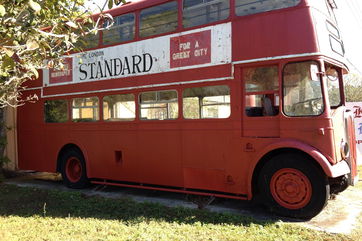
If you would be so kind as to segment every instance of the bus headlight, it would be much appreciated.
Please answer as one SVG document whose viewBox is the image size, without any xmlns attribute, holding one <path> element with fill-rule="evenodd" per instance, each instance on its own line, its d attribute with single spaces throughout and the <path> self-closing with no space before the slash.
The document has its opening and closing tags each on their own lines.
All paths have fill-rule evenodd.
<svg viewBox="0 0 362 241">
<path fill-rule="evenodd" d="M 342 139 L 340 146 L 340 150 L 342 159 L 345 160 L 348 158 L 349 154 L 349 149 L 350 151 L 348 143 L 346 142 Z"/>
</svg>

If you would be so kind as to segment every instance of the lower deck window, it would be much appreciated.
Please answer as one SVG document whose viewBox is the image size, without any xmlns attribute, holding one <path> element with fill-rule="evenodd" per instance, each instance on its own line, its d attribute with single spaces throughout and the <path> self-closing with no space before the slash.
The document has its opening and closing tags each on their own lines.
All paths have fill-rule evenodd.
<svg viewBox="0 0 362 241">
<path fill-rule="evenodd" d="M 246 115 L 250 117 L 267 116 L 276 116 L 279 112 L 279 95 L 275 93 L 270 93 L 272 94 L 250 94 L 245 96 L 245 111 Z"/>
<path fill-rule="evenodd" d="M 73 99 L 72 104 L 72 118 L 73 122 L 80 122 L 95 121 L 99 120 L 99 101 L 97 97 L 89 97 L 87 98 L 79 98 Z"/>
<path fill-rule="evenodd" d="M 219 118 L 228 118 L 230 115 L 230 90 L 228 86 L 207 86 L 209 87 L 204 87 L 188 88 L 183 91 L 183 112 L 184 118 L 189 119 L 196 119 Z"/>
<path fill-rule="evenodd" d="M 140 94 L 140 114 L 142 120 L 157 120 L 178 119 L 178 106 L 177 91 L 155 91 L 153 92 L 145 92 Z"/>
<path fill-rule="evenodd" d="M 249 67 L 243 69 L 243 79 L 245 86 L 245 114 L 250 117 L 271 116 L 278 115 L 279 111 L 279 81 L 278 66 L 260 66 L 256 67 Z"/>
<path fill-rule="evenodd" d="M 44 118 L 46 123 L 59 123 L 66 122 L 68 119 L 68 104 L 66 100 L 48 100 L 50 101 L 45 101 L 44 106 L 44 114 L 45 118 Z"/>
<path fill-rule="evenodd" d="M 133 94 L 122 94 L 118 95 L 115 95 L 107 96 L 103 98 L 103 119 L 107 121 L 130 121 L 135 119 L 135 98 Z"/>
</svg>

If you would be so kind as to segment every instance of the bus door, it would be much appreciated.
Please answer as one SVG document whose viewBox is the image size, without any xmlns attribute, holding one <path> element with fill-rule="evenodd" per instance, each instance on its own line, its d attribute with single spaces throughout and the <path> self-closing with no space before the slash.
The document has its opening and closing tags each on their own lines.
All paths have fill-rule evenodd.
<svg viewBox="0 0 362 241">
<path fill-rule="evenodd" d="M 247 137 L 257 137 L 264 138 L 279 137 L 280 130 L 279 125 L 279 104 L 280 100 L 279 95 L 279 80 L 278 65 L 259 66 L 259 65 L 254 67 L 245 67 L 241 69 L 242 102 L 242 115 L 243 119 L 242 124 L 242 136 Z"/>
</svg>

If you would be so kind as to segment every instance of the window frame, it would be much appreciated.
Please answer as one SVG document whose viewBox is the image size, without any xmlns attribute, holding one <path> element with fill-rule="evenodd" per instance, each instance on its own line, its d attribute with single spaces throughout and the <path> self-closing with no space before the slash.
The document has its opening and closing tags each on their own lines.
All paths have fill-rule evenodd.
<svg viewBox="0 0 362 241">
<path fill-rule="evenodd" d="M 179 5 L 180 0 L 172 0 L 174 1 L 163 2 L 165 3 L 158 4 L 144 8 L 138 10 L 138 24 L 136 24 L 136 30 L 137 34 L 136 35 L 141 39 L 143 39 L 157 36 L 161 35 L 168 34 L 175 32 L 179 29 L 179 20 L 180 16 Z M 154 33 L 146 35 L 143 35 L 142 32 L 142 12 L 153 8 L 159 7 L 163 5 L 171 4 L 172 3 L 176 3 L 176 9 L 175 7 L 176 13 L 176 26 L 174 29 L 166 31 Z M 167 24 L 163 24 L 162 26 L 166 25 Z M 154 26 L 160 26 L 158 25 L 160 24 L 156 25 Z"/>
<path fill-rule="evenodd" d="M 77 52 L 81 52 L 98 49 L 98 48 L 102 47 L 103 43 L 102 42 L 102 31 L 99 31 L 95 34 L 91 33 L 84 36 L 80 36 L 75 45 L 75 49 Z M 93 37 L 90 39 L 99 40 L 97 41 L 91 41 L 91 44 L 93 42 L 97 42 L 95 43 L 89 47 L 85 45 L 84 45 L 79 41 L 82 41 L 86 43 L 89 43 L 90 41 L 85 41 L 85 39 L 87 40 L 91 38 L 89 37 Z M 92 23 L 86 23 L 86 25 L 96 24 L 94 22 Z M 99 22 L 99 28 L 103 27 L 102 26 L 101 22 L 100 24 Z M 85 27 L 89 30 L 92 28 Z"/>
<path fill-rule="evenodd" d="M 232 14 L 236 11 L 233 10 L 233 3 L 232 5 L 233 0 L 228 0 L 225 2 L 228 2 L 228 15 L 224 18 L 213 21 L 210 21 L 205 23 L 188 26 L 187 26 L 184 24 L 185 20 L 184 15 L 185 9 L 187 10 L 201 8 L 199 7 L 193 6 L 185 8 L 184 5 L 184 4 L 186 0 L 181 0 L 180 8 L 181 14 L 181 23 L 179 24 L 182 29 L 189 29 L 196 28 L 200 28 L 200 26 L 206 26 L 214 24 L 225 21 L 229 19 L 234 15 Z M 223 3 L 225 1 L 223 0 L 214 0 L 214 2 L 210 1 L 210 2 L 203 3 L 204 5 L 209 6 L 215 4 L 215 2 Z"/>
<path fill-rule="evenodd" d="M 302 4 L 303 0 L 298 0 L 296 1 L 300 1 L 294 5 L 286 7 L 277 8 L 273 8 L 268 10 L 264 10 L 262 11 L 249 14 L 242 15 L 238 15 L 237 6 L 237 0 L 233 0 L 234 4 L 234 16 L 236 17 L 240 17 L 253 16 L 257 14 L 267 13 L 269 12 L 281 10 L 287 9 L 291 8 L 296 7 Z M 257 2 L 264 1 L 266 0 L 256 0 Z"/>
<path fill-rule="evenodd" d="M 325 88 L 326 88 L 325 92 L 328 96 L 329 106 L 330 109 L 336 109 L 341 106 L 343 105 L 343 101 L 344 97 L 343 92 L 345 91 L 343 85 L 343 73 L 342 75 L 343 70 L 338 66 L 329 62 L 324 62 L 324 71 L 326 72 L 328 67 L 337 71 L 338 75 L 338 80 L 339 104 L 337 105 L 332 105 L 331 101 L 330 100 L 329 83 L 330 79 L 328 77 L 327 72 L 325 75 Z"/>
<path fill-rule="evenodd" d="M 109 46 L 127 43 L 128 42 L 136 41 L 137 39 L 137 31 L 138 33 L 137 24 L 137 13 L 135 12 L 126 12 L 128 13 L 123 13 L 119 15 L 113 17 L 113 19 L 117 19 L 116 18 L 128 15 L 133 15 L 133 38 L 127 40 L 114 42 L 110 43 L 105 43 L 104 38 L 104 32 L 113 30 L 121 28 L 122 25 L 124 25 L 125 24 L 120 25 L 113 24 L 109 29 L 102 30 L 101 32 L 100 39 L 101 37 L 102 46 Z M 125 25 L 132 25 L 132 24 L 129 24 L 129 23 Z"/>
<path fill-rule="evenodd" d="M 89 97 L 77 97 L 71 98 L 71 122 L 75 123 L 84 122 L 99 122 L 100 120 L 100 113 L 101 109 L 100 104 L 100 98 L 97 96 L 91 96 Z M 74 119 L 74 117 L 73 110 L 75 109 L 73 103 L 74 105 L 74 100 L 79 99 L 86 99 L 88 98 L 95 98 L 98 100 L 98 104 L 97 106 L 91 105 L 93 106 L 86 106 L 76 107 L 76 109 L 84 109 L 89 108 L 93 110 L 93 117 L 94 115 L 94 110 L 97 110 L 96 115 L 97 113 L 97 117 L 96 119 L 92 118 L 93 119 L 85 118 L 80 118 Z M 83 102 L 84 104 L 84 101 Z"/>
<path fill-rule="evenodd" d="M 159 90 L 143 91 L 138 94 L 138 117 L 140 121 L 171 121 L 176 120 L 180 118 L 180 111 L 179 98 L 179 94 L 177 90 L 175 89 L 168 89 L 164 90 Z M 165 108 L 167 112 L 167 118 L 169 115 L 168 111 L 169 105 L 169 104 L 176 103 L 177 107 L 177 114 L 176 118 L 155 119 L 149 119 L 146 117 L 142 117 L 142 110 L 145 109 L 161 109 Z M 176 94 L 176 101 L 158 101 L 142 103 L 141 99 L 141 95 L 145 93 L 156 93 L 156 97 L 157 97 L 157 93 L 161 93 L 162 92 L 175 92 Z M 155 104 L 166 104 L 166 107 L 145 107 L 147 108 L 142 107 L 142 104 L 146 105 Z"/>
<path fill-rule="evenodd" d="M 136 94 L 134 93 L 117 93 L 115 94 L 109 94 L 102 96 L 101 100 L 102 112 L 102 121 L 107 122 L 107 123 L 110 122 L 131 122 L 136 120 L 137 116 L 137 107 Z M 105 102 L 104 100 L 106 97 L 115 96 L 121 96 L 124 95 L 131 95 L 133 96 L 134 110 L 134 117 L 132 118 L 111 118 L 105 119 L 105 110 L 104 106 Z"/>
<path fill-rule="evenodd" d="M 225 83 L 223 83 L 216 85 L 198 86 L 188 87 L 183 89 L 181 94 L 182 98 L 181 102 L 182 112 L 182 118 L 189 121 L 192 120 L 199 120 L 197 121 L 204 120 L 223 120 L 230 119 L 232 115 L 232 100 L 231 89 L 230 85 Z M 201 103 L 201 105 L 200 106 L 200 101 L 198 107 L 199 111 L 198 116 L 199 114 L 199 118 L 190 118 L 185 116 L 184 105 L 184 91 L 188 89 L 201 88 L 210 88 L 213 87 L 227 87 L 229 95 L 228 95 L 230 100 L 229 103 L 206 104 Z M 229 115 L 226 117 L 218 117 L 220 118 L 214 117 L 203 117 L 202 112 L 203 114 L 203 107 L 206 106 L 213 106 L 211 105 L 221 106 L 225 106 L 225 105 L 229 106 Z M 213 97 L 209 95 L 210 96 L 203 96 L 206 97 Z"/>
<path fill-rule="evenodd" d="M 243 66 L 241 75 L 243 82 L 242 81 L 243 95 L 243 115 L 247 118 L 258 118 L 262 117 L 275 118 L 279 116 L 281 112 L 281 73 L 280 75 L 281 69 L 280 65 L 277 61 L 276 63 L 264 63 L 256 65 L 251 65 Z M 246 69 L 255 68 L 253 69 L 262 68 L 271 68 L 273 67 L 277 68 L 276 69 L 277 77 L 278 79 L 277 84 L 278 84 L 276 89 L 261 90 L 253 91 L 247 91 L 246 86 L 247 82 L 244 78 L 244 70 Z M 262 95 L 262 96 L 269 95 L 274 95 L 274 101 L 273 99 L 274 104 L 273 107 L 277 107 L 277 112 L 271 115 L 265 115 L 261 112 L 263 114 L 252 115 L 248 115 L 247 110 L 247 102 L 246 100 L 247 96 L 259 96 Z M 261 105 L 260 110 L 262 111 L 263 107 Z M 276 110 L 276 108 L 272 109 Z M 254 106 L 257 107 L 259 106 Z"/>
<path fill-rule="evenodd" d="M 43 117 L 44 123 L 49 124 L 64 123 L 69 122 L 70 118 L 69 113 L 69 101 L 66 99 L 53 99 L 49 100 L 44 100 L 43 105 L 44 110 L 43 108 L 44 119 Z M 66 119 L 65 121 L 49 122 L 48 123 L 46 116 L 47 118 L 47 114 L 46 110 L 47 110 L 46 106 L 46 102 L 48 102 L 49 101 L 64 101 L 66 104 Z"/>
<path fill-rule="evenodd" d="M 280 96 L 282 106 L 281 107 L 282 114 L 289 118 L 293 118 L 314 117 L 318 117 L 323 115 L 326 111 L 327 106 L 326 105 L 326 99 L 324 81 L 322 76 L 318 74 L 321 87 L 322 98 L 323 107 L 323 111 L 318 115 L 297 115 L 291 116 L 293 115 L 288 115 L 285 111 L 285 107 L 284 95 L 285 97 L 284 89 L 285 85 L 283 84 L 285 83 L 284 78 L 284 72 L 286 67 L 290 64 L 302 63 L 309 62 L 313 62 L 317 64 L 319 72 L 320 70 L 321 72 L 321 62 L 315 59 L 309 59 L 305 60 L 288 62 L 284 63 L 281 74 L 282 74 L 281 93 L 281 98 Z"/>
</svg>

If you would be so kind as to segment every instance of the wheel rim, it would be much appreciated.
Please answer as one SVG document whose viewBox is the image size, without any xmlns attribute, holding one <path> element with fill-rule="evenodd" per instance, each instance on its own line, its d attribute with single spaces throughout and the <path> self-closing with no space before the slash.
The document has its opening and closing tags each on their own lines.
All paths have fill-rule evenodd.
<svg viewBox="0 0 362 241">
<path fill-rule="evenodd" d="M 299 209 L 305 207 L 309 202 L 311 198 L 312 194 L 312 186 L 307 176 L 298 170 L 290 168 L 284 168 L 279 170 L 272 176 L 270 184 L 270 190 L 273 197 L 276 202 L 280 205 L 286 208 L 291 209 Z"/>
<path fill-rule="evenodd" d="M 72 157 L 71 157 L 67 160 L 66 165 L 66 175 L 69 180 L 70 181 L 74 183 L 78 182 L 81 178 L 82 174 L 82 167 L 81 162 L 78 158 Z"/>
</svg>

